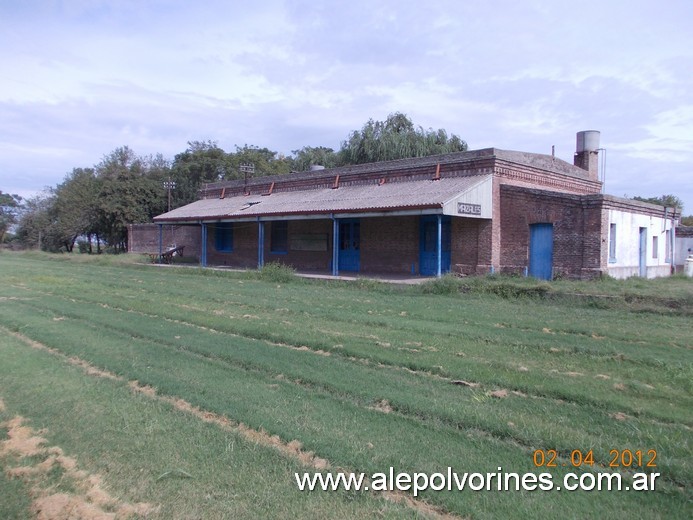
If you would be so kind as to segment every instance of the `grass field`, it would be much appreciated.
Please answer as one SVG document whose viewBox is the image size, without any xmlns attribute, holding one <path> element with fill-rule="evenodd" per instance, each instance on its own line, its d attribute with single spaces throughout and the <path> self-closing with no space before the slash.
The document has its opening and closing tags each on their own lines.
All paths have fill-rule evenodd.
<svg viewBox="0 0 693 520">
<path fill-rule="evenodd" d="M 0 455 L 0 518 L 25 518 L 29 511 L 57 509 L 66 498 L 119 517 L 176 518 L 394 518 L 444 516 L 467 518 L 690 518 L 693 509 L 691 435 L 693 424 L 693 280 L 685 279 L 545 283 L 499 278 L 464 280 L 444 279 L 415 288 L 367 282 L 341 283 L 302 280 L 270 268 L 264 274 L 146 266 L 133 263 L 136 257 L 55 256 L 5 253 L 0 254 L 0 440 L 5 439 Z M 414 500 L 373 492 L 299 492 L 293 473 L 328 469 L 370 473 L 385 472 L 392 466 L 396 472 L 480 472 L 551 473 L 556 483 L 568 472 L 659 472 L 656 491 L 426 491 Z M 656 468 L 608 467 L 614 450 L 656 450 Z M 533 453 L 537 450 L 557 450 L 557 468 L 535 468 Z M 572 451 L 593 452 L 595 465 L 572 468 Z M 34 452 L 9 449 L 10 443 L 23 435 Z"/>
</svg>

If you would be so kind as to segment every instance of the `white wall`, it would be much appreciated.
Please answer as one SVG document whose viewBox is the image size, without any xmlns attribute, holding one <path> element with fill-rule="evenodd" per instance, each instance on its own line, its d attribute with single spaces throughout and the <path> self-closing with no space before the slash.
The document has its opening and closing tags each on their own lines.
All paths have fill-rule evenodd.
<svg viewBox="0 0 693 520">
<path fill-rule="evenodd" d="M 683 266 L 686 262 L 688 255 L 693 253 L 693 237 L 680 237 L 676 236 L 675 257 L 675 262 L 677 266 Z M 691 253 L 687 252 L 690 248 L 692 251 Z"/>
<path fill-rule="evenodd" d="M 615 210 L 609 210 L 609 225 L 607 229 L 607 248 L 611 240 L 611 224 L 616 224 L 616 247 L 615 262 L 610 258 L 608 264 L 608 275 L 621 279 L 640 275 L 639 263 L 640 259 L 640 228 L 647 228 L 646 253 L 646 278 L 653 278 L 661 276 L 670 276 L 672 259 L 666 257 L 666 231 L 672 229 L 672 223 L 671 219 Z M 658 237 L 656 259 L 653 254 L 653 237 Z"/>
</svg>

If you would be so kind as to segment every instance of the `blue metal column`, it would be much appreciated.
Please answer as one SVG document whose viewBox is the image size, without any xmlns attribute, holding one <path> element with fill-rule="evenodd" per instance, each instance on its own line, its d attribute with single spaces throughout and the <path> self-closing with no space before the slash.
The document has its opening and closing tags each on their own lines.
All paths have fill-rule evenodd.
<svg viewBox="0 0 693 520">
<path fill-rule="evenodd" d="M 158 242 L 159 248 L 159 255 L 157 263 L 162 263 L 163 245 L 163 226 L 164 225 L 160 224 L 158 225 L 159 231 L 159 244 Z"/>
<path fill-rule="evenodd" d="M 264 222 L 260 221 L 258 216 L 258 269 L 261 269 L 264 265 L 264 249 L 265 233 Z"/>
<path fill-rule="evenodd" d="M 207 226 L 205 223 L 201 223 L 201 255 L 200 257 L 201 267 L 207 267 Z"/>
<path fill-rule="evenodd" d="M 332 217 L 333 223 L 333 243 L 332 266 L 332 276 L 338 276 L 339 272 L 339 223 L 336 218 Z"/>
<path fill-rule="evenodd" d="M 439 279 L 442 274 L 442 215 L 438 214 L 437 217 L 437 233 L 436 252 L 437 260 L 436 271 L 436 275 Z"/>
</svg>

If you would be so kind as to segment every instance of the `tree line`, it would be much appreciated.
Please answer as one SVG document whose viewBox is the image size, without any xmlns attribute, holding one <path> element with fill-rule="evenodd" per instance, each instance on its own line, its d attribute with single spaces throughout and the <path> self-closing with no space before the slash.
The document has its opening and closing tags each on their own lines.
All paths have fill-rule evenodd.
<svg viewBox="0 0 693 520">
<path fill-rule="evenodd" d="M 426 156 L 467 150 L 467 143 L 455 134 L 449 135 L 444 129 L 434 130 L 416 126 L 404 113 L 389 114 L 385 121 L 368 120 L 361 129 L 350 132 L 338 151 L 327 147 L 304 147 L 287 156 L 267 148 L 249 145 L 236 146 L 233 152 L 224 151 L 215 141 L 190 141 L 187 149 L 169 161 L 161 155 L 140 156 L 127 146 L 117 148 L 92 167 L 75 167 L 59 184 L 28 200 L 0 192 L 0 238 L 5 242 L 10 229 L 14 230 L 12 239 L 27 247 L 51 251 L 73 251 L 76 243 L 82 252 L 99 252 L 103 249 L 114 252 L 127 251 L 127 224 L 151 222 L 154 216 L 168 211 L 169 200 L 165 182 L 175 182 L 175 188 L 170 193 L 171 209 L 196 201 L 201 186 L 206 183 L 244 178 L 241 164 L 253 163 L 254 169 L 252 176 L 268 176 L 308 170 L 314 165 L 333 167 L 395 159 Z"/>
<path fill-rule="evenodd" d="M 127 146 L 115 149 L 93 167 L 75 167 L 59 184 L 28 200 L 0 191 L 0 243 L 11 240 L 24 247 L 71 252 L 76 245 L 84 252 L 127 251 L 127 224 L 151 222 L 154 216 L 166 212 L 169 206 L 169 198 L 165 183 L 174 182 L 176 187 L 170 192 L 170 208 L 176 208 L 197 200 L 199 191 L 203 184 L 225 180 L 242 179 L 245 175 L 240 165 L 253 163 L 255 177 L 285 174 L 296 171 L 308 171 L 312 165 L 321 165 L 327 168 L 396 159 L 426 156 L 467 150 L 467 143 L 456 135 L 415 125 L 405 114 L 397 112 L 389 115 L 385 121 L 368 120 L 361 129 L 349 133 L 339 149 L 306 146 L 286 156 L 268 148 L 249 145 L 236 146 L 233 152 L 224 151 L 215 141 L 190 141 L 186 150 L 176 155 L 171 162 L 160 155 L 140 156 Z M 649 198 L 633 197 L 637 200 L 682 208 L 681 200 L 672 194 Z M 682 219 L 682 224 L 693 225 L 693 215 Z"/>
</svg>

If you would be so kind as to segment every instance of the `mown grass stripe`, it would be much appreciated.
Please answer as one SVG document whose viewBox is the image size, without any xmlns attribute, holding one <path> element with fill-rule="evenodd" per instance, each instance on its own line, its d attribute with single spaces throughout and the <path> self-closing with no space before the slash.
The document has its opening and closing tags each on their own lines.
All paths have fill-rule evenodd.
<svg viewBox="0 0 693 520">
<path fill-rule="evenodd" d="M 579 381 L 563 383 L 568 387 L 571 383 L 578 390 L 582 392 L 577 400 L 574 393 L 564 392 L 557 395 L 548 392 L 536 393 L 537 384 L 545 381 L 545 377 L 534 374 L 524 376 L 528 380 L 521 384 L 509 387 L 510 390 L 519 390 L 531 396 L 535 395 L 540 397 L 557 398 L 584 405 L 596 405 L 604 411 L 604 404 L 611 408 L 611 412 L 619 411 L 645 418 L 649 416 L 654 412 L 653 419 L 663 420 L 659 412 L 663 409 L 662 405 L 668 405 L 671 395 L 654 388 L 643 388 L 639 390 L 644 401 L 650 403 L 649 408 L 634 409 L 624 395 L 620 400 L 596 400 L 584 395 L 584 389 Z M 468 363 L 467 373 L 462 373 L 460 377 L 469 378 L 471 374 L 476 375 L 476 381 L 486 382 L 495 378 L 496 384 L 503 384 L 503 376 L 498 376 L 509 369 L 503 364 L 488 365 L 488 363 L 480 364 L 472 361 Z M 236 337 L 249 337 L 242 334 L 238 334 L 224 330 L 224 322 L 218 318 L 204 321 L 209 326 L 193 323 L 192 326 L 207 328 L 215 325 L 219 327 L 216 331 L 223 334 L 230 334 Z M 161 319 L 169 319 L 184 325 L 190 323 L 179 318 L 168 317 L 172 315 L 165 310 L 161 315 Z M 613 381 L 606 382 L 596 381 L 591 383 L 596 387 L 600 385 L 607 388 L 612 385 Z M 101 322 L 107 325 L 110 321 L 110 316 L 104 316 Z M 155 331 L 148 337 L 158 339 L 159 331 Z M 153 316 L 143 311 L 134 311 L 150 317 Z M 203 316 L 188 316 L 188 319 L 193 318 L 200 320 Z M 485 374 L 483 370 L 490 367 L 493 371 Z M 669 378 L 676 382 L 676 376 L 672 374 Z M 290 345 L 288 347 L 301 348 L 297 345 Z M 686 409 L 686 403 L 682 401 L 681 405 Z M 565 378 L 552 377 L 559 381 Z M 400 368 L 402 365 L 388 365 Z M 133 311 L 133 309 L 123 309 L 123 311 Z M 250 339 L 258 339 L 252 334 Z M 342 352 L 331 351 L 338 355 Z M 632 391 L 639 391 L 636 386 Z M 599 368 L 604 369 L 603 363 Z M 670 420 L 667 416 L 664 421 Z M 544 371 L 549 371 L 547 366 Z M 267 340 L 259 340 L 272 343 Z M 59 299 L 64 297 L 55 296 Z M 58 306 L 65 305 L 59 303 Z M 667 414 L 671 413 L 667 409 Z"/>
<path fill-rule="evenodd" d="M 217 335 L 212 336 L 206 350 L 201 351 L 191 347 L 160 340 L 156 336 L 162 331 L 157 325 L 152 335 L 147 335 L 145 325 L 129 321 L 127 325 L 141 331 L 137 338 L 133 338 L 124 330 L 108 325 L 111 318 L 103 309 L 91 309 L 92 322 L 80 319 L 71 323 L 63 320 L 56 322 L 71 331 L 81 322 L 82 327 L 96 331 L 106 328 L 138 346 L 178 351 L 187 356 L 199 356 L 203 361 L 257 375 L 268 384 L 274 384 L 275 377 L 283 372 L 290 375 L 282 380 L 284 384 L 292 384 L 295 379 L 300 379 L 302 388 L 313 393 L 319 392 L 337 401 L 364 408 L 372 406 L 373 402 L 385 398 L 404 418 L 418 423 L 451 427 L 453 432 L 466 431 L 473 434 L 478 430 L 522 447 L 528 452 L 542 440 L 566 456 L 578 445 L 592 447 L 598 460 L 606 461 L 611 447 L 633 441 L 632 423 L 614 421 L 608 414 L 578 407 L 554 406 L 521 398 L 509 398 L 494 404 L 494 413 L 475 411 L 478 404 L 493 402 L 493 398 L 481 393 L 474 393 L 466 397 L 456 389 L 446 384 L 416 386 L 412 378 L 396 379 L 388 388 L 389 380 L 368 374 L 368 367 L 361 367 L 360 372 L 343 373 L 347 367 L 339 365 L 334 371 L 328 368 L 335 360 L 312 359 L 301 352 L 279 356 L 271 351 L 263 353 L 265 362 L 246 358 L 239 363 L 233 356 L 243 346 L 238 342 L 225 354 L 225 348 L 216 348 Z M 670 455 L 671 466 L 663 464 L 673 481 L 688 479 L 680 462 L 687 452 L 687 432 L 679 428 L 674 429 L 638 422 L 638 439 L 661 450 L 660 442 L 654 438 L 679 439 L 673 443 L 677 448 Z M 582 430 L 561 427 L 561 423 L 569 421 L 584 421 Z M 258 345 L 251 344 L 248 351 L 251 357 L 258 352 Z M 303 370 L 291 372 L 291 365 Z M 467 404 L 467 415 L 463 414 L 465 400 Z M 60 317 L 68 313 L 62 307 Z M 268 363 L 273 364 L 273 369 L 267 370 Z M 315 384 L 316 376 L 324 378 Z M 360 392 L 349 391 L 352 386 Z M 376 387 L 368 381 L 377 381 Z M 167 331 L 171 338 L 175 332 Z M 608 428 L 610 435 L 603 435 Z M 453 401 L 458 407 L 451 408 Z"/>
</svg>

